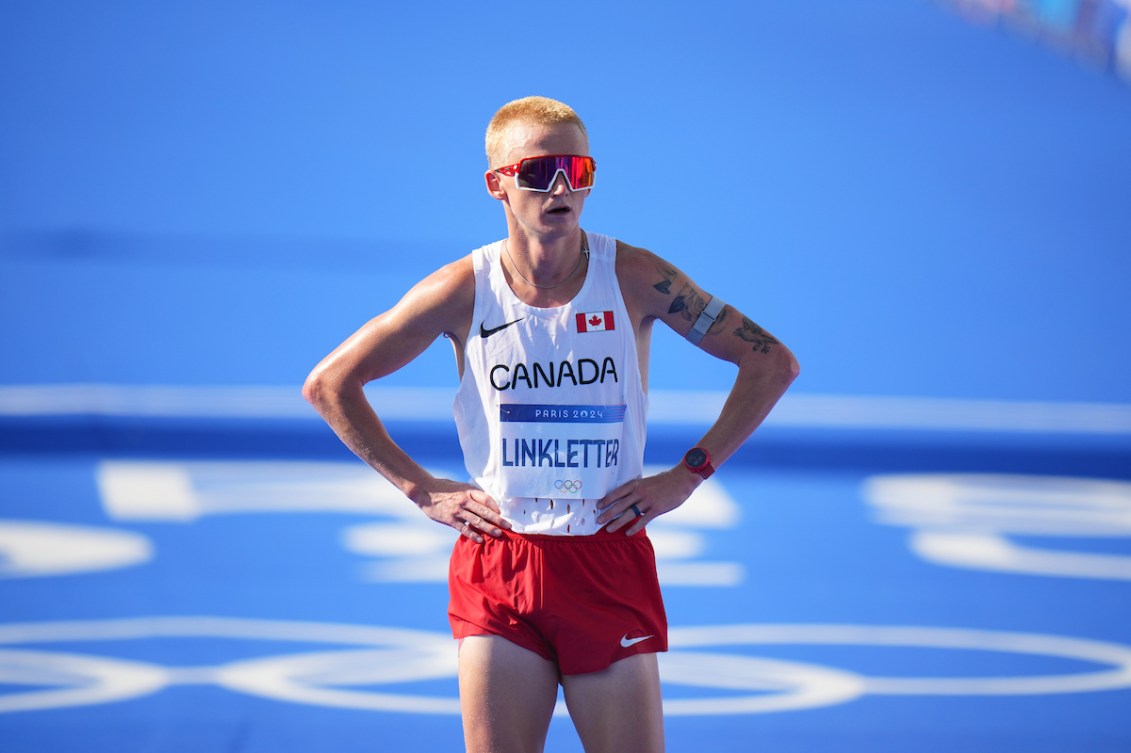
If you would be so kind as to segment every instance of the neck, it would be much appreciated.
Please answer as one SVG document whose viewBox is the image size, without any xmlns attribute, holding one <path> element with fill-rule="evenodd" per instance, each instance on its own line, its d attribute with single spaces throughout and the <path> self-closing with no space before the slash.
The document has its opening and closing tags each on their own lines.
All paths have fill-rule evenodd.
<svg viewBox="0 0 1131 753">
<path fill-rule="evenodd" d="M 565 287 L 577 278 L 588 250 L 587 240 L 582 230 L 578 229 L 574 233 L 552 240 L 525 237 L 511 233 L 504 243 L 504 255 L 514 283 L 543 290 Z"/>
<path fill-rule="evenodd" d="M 571 263 L 575 258 L 575 253 L 584 245 L 584 234 L 579 226 L 562 235 L 542 236 L 532 234 L 519 227 L 510 227 L 507 241 L 512 254 L 521 254 L 524 258 L 528 256 L 536 262 L 547 262 L 554 259 L 563 260 L 568 259 Z"/>
</svg>

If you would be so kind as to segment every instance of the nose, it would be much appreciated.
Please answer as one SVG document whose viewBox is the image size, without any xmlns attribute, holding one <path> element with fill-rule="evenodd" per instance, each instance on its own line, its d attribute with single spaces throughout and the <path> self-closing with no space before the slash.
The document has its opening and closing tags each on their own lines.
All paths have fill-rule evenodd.
<svg viewBox="0 0 1131 753">
<path fill-rule="evenodd" d="M 554 195 L 560 195 L 568 193 L 572 191 L 567 179 L 564 170 L 558 170 L 554 177 L 553 183 L 551 184 L 550 193 Z"/>
</svg>

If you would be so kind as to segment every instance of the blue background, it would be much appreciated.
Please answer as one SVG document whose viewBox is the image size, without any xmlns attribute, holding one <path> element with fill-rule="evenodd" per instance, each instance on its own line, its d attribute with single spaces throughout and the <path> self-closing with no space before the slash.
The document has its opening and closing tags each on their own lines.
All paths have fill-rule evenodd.
<svg viewBox="0 0 1131 753">
<path fill-rule="evenodd" d="M 1131 194 L 1131 84 L 1031 28 L 970 22 L 945 4 L 918 0 L 532 4 L 305 2 L 17 2 L 0 2 L 0 391 L 26 385 L 279 387 L 293 398 L 314 362 L 427 273 L 506 232 L 500 208 L 483 190 L 483 129 L 496 107 L 513 98 L 538 93 L 570 102 L 586 121 L 600 172 L 582 224 L 660 253 L 776 335 L 797 353 L 804 372 L 787 398 L 914 398 L 1053 405 L 1095 404 L 1117 416 L 1131 405 L 1128 198 Z M 709 557 L 740 560 L 752 577 L 737 590 L 667 590 L 673 627 L 754 622 L 916 624 L 1044 633 L 1128 643 L 1127 583 L 943 569 L 908 554 L 905 531 L 874 525 L 859 488 L 873 473 L 909 470 L 1131 477 L 1131 430 L 1053 432 L 882 431 L 829 418 L 824 427 L 769 426 L 717 478 L 743 504 L 741 526 L 711 535 Z M 127 524 L 154 541 L 161 556 L 147 566 L 96 574 L 0 581 L 0 623 L 196 614 L 399 626 L 443 632 L 444 586 L 359 583 L 356 558 L 332 544 L 340 529 L 367 516 L 228 515 L 183 525 Z M 873 696 L 807 713 L 670 719 L 670 750 L 1127 751 L 1127 689 L 1106 693 L 960 698 Z M 311 419 L 167 416 L 81 409 L 24 413 L 0 403 L 0 518 L 111 526 L 94 480 L 105 459 L 349 459 L 327 430 Z M 301 707 L 191 684 L 118 704 L 2 716 L 0 746 L 14 751 L 101 750 L 456 750 L 459 719 Z M 877 651 L 806 646 L 757 653 L 880 674 L 1030 674 L 1090 668 L 987 652 Z M 651 377 L 655 392 L 725 391 L 732 373 L 658 330 Z M 244 644 L 152 640 L 97 647 L 103 654 L 181 667 L 249 658 Z M 429 414 L 392 423 L 409 451 L 458 473 L 452 431 Z M 387 385 L 451 389 L 456 381 L 449 345 L 441 341 Z M 703 427 L 673 423 L 650 435 L 651 461 L 670 462 Z M 1067 550 L 1127 555 L 1129 538 L 1060 541 Z M 577 750 L 569 726 L 556 721 L 550 750 Z M 96 653 L 79 643 L 49 649 Z"/>
<path fill-rule="evenodd" d="M 798 353 L 805 372 L 796 391 L 821 394 L 942 396 L 1053 401 L 1131 402 L 1124 334 L 1131 322 L 1125 289 L 1131 277 L 1126 201 L 1131 192 L 1131 89 L 1124 80 L 1008 26 L 971 24 L 947 7 L 933 2 L 573 3 L 567 8 L 503 2 L 486 7 L 443 3 L 152 3 L 111 1 L 103 3 L 3 3 L 0 13 L 0 306 L 5 383 L 101 381 L 134 383 L 298 384 L 314 361 L 425 273 L 504 233 L 501 210 L 483 189 L 482 133 L 495 107 L 533 92 L 569 101 L 586 119 L 601 172 L 583 223 L 660 253 L 780 337 Z M 684 351 L 657 347 L 656 387 L 702 388 L 702 372 L 682 367 Z M 410 383 L 450 383 L 455 375 L 444 345 L 428 368 L 401 378 Z"/>
</svg>

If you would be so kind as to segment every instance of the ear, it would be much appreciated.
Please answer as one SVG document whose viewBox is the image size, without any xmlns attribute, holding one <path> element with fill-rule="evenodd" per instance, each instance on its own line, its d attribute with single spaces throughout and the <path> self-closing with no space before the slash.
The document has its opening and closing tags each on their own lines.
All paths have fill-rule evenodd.
<svg viewBox="0 0 1131 753">
<path fill-rule="evenodd" d="M 506 194 L 501 184 L 500 176 L 492 170 L 487 170 L 484 175 L 487 190 L 490 195 L 499 200 L 505 200 Z"/>
</svg>

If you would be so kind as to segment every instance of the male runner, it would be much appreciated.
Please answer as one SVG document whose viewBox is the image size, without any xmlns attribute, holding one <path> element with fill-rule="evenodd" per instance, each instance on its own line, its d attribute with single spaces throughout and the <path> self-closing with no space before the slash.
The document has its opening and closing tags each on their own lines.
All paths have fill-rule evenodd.
<svg viewBox="0 0 1131 753">
<path fill-rule="evenodd" d="M 542 751 L 560 683 L 586 753 L 663 751 L 663 723 L 656 653 L 667 648 L 667 626 L 646 524 L 677 507 L 750 436 L 799 372 L 791 351 L 732 307 L 702 291 L 677 267 L 647 251 L 580 228 L 580 215 L 597 173 L 584 124 L 569 106 L 543 97 L 530 97 L 509 103 L 498 111 L 488 126 L 486 188 L 505 211 L 507 236 L 439 269 L 412 288 L 393 308 L 371 320 L 316 366 L 303 393 L 352 451 L 393 483 L 429 517 L 460 532 L 451 559 L 449 618 L 459 645 L 459 684 L 467 751 Z M 699 442 L 662 474 L 644 477 L 642 469 L 650 329 L 658 319 L 706 352 L 737 365 L 737 377 L 720 416 Z M 453 409 L 471 483 L 433 477 L 394 443 L 363 394 L 362 385 L 402 368 L 442 334 L 452 341 L 461 382 Z"/>
</svg>

